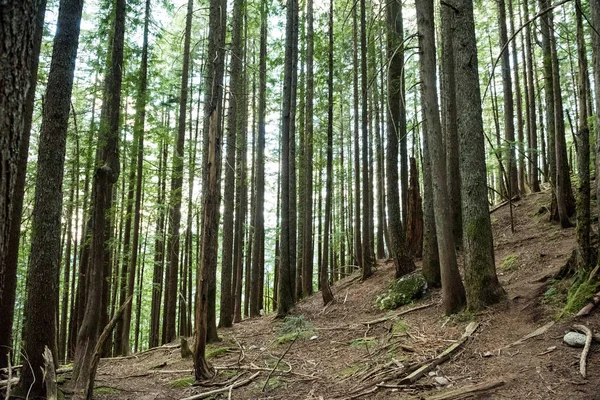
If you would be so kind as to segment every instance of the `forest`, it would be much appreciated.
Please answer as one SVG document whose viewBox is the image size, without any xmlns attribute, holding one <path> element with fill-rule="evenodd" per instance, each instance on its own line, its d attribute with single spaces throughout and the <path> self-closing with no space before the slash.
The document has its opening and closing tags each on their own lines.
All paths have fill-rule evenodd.
<svg viewBox="0 0 600 400">
<path fill-rule="evenodd" d="M 538 267 L 555 262 L 545 255 L 554 245 L 562 264 L 544 280 L 543 295 L 560 287 L 564 296 L 554 312 L 558 320 L 591 314 L 600 303 L 598 198 L 600 191 L 600 92 L 600 0 L 0 0 L 0 399 L 142 398 L 140 394 L 106 397 L 93 391 L 99 366 L 161 349 L 181 348 L 181 357 L 193 360 L 193 385 L 213 382 L 225 366 L 214 366 L 214 344 L 229 341 L 239 354 L 238 367 L 249 350 L 231 332 L 259 326 L 268 331 L 304 321 L 307 304 L 338 315 L 358 286 L 374 319 L 374 295 L 401 282 L 413 282 L 439 302 L 431 311 L 445 323 L 470 316 L 476 320 L 515 301 L 505 243 L 512 236 L 515 249 L 552 232 L 551 241 L 540 240 Z M 283 373 L 277 369 L 294 343 L 308 340 L 297 329 L 288 349 L 262 370 L 246 366 L 254 375 L 222 383 L 230 395 L 263 373 L 264 390 Z M 321 398 L 365 398 L 387 387 L 377 385 L 342 397 L 321 392 Z M 478 327 L 461 325 L 456 332 L 461 346 Z M 377 297 L 379 310 L 393 310 L 412 301 L 386 303 Z M 596 334 L 584 326 L 587 341 L 583 365 Z M 292 389 L 279 388 L 279 398 L 293 398 Z M 536 225 L 536 236 L 523 237 L 524 228 Z M 427 372 L 447 360 L 429 361 Z M 587 320 L 600 329 L 597 315 Z M 406 376 L 394 390 L 405 390 Z M 264 398 L 246 391 L 242 398 Z"/>
</svg>

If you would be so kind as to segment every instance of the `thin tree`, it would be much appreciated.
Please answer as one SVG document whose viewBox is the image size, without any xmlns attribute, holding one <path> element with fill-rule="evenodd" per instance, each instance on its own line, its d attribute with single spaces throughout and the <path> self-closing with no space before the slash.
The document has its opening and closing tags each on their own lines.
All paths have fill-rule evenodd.
<svg viewBox="0 0 600 400">
<path fill-rule="evenodd" d="M 306 161 L 304 168 L 305 193 L 304 206 L 303 237 L 304 241 L 302 245 L 303 254 L 302 265 L 302 280 L 303 296 L 306 297 L 312 294 L 313 290 L 313 260 L 314 256 L 313 239 L 313 143 L 313 130 L 314 106 L 313 102 L 314 94 L 314 21 L 313 0 L 307 0 L 307 28 L 306 41 L 307 45 L 306 58 L 306 117 L 304 138 L 305 142 L 304 157 Z"/>
<path fill-rule="evenodd" d="M 8 47 L 2 47 L 3 57 L 2 72 L 0 76 L 0 87 L 5 88 L 0 98 L 0 165 L 2 165 L 0 183 L 0 368 L 6 368 L 12 347 L 12 334 L 15 300 L 22 213 L 30 135 L 33 113 L 40 50 L 43 32 L 46 0 L 27 0 L 20 2 L 10 2 L 6 5 L 0 6 L 0 25 L 4 27 L 15 26 L 14 30 L 0 29 L 0 43 Z"/>
<path fill-rule="evenodd" d="M 366 29 L 367 31 L 366 16 L 366 0 L 360 0 L 360 61 L 361 65 L 360 69 L 361 75 L 361 139 L 362 145 L 361 149 L 362 157 L 362 206 L 363 210 L 362 221 L 362 258 L 361 263 L 363 281 L 372 275 L 372 261 L 371 230 L 372 224 L 370 220 L 370 190 L 369 161 L 368 153 L 369 149 L 369 126 L 368 103 L 368 83 Z"/>
<path fill-rule="evenodd" d="M 486 306 L 500 301 L 505 295 L 496 275 L 493 242 L 487 192 L 487 182 L 481 101 L 473 9 L 473 2 L 469 0 L 453 0 L 448 3 L 456 9 L 453 41 L 455 62 L 457 110 L 460 116 L 458 124 L 461 154 L 461 174 L 465 284 L 467 299 L 467 305 L 470 310 L 479 310 Z"/>
<path fill-rule="evenodd" d="M 600 35 L 597 33 L 600 32 L 600 2 L 594 1 L 590 1 L 590 12 L 592 27 L 593 27 L 591 36 L 592 42 L 592 68 L 594 80 L 594 103 L 596 111 L 594 121 L 594 133 L 596 138 L 600 137 L 600 112 L 597 111 L 600 110 Z M 600 141 L 596 139 L 595 150 L 596 154 L 595 161 L 595 169 L 596 175 L 598 178 L 600 171 L 600 157 L 598 156 L 600 153 Z M 596 198 L 600 198 L 600 179 L 596 179 L 594 188 L 596 196 Z M 600 210 L 600 202 L 597 205 L 597 210 Z"/>
<path fill-rule="evenodd" d="M 356 265 L 362 265 L 361 222 L 361 217 L 360 213 L 361 207 L 360 163 L 360 149 L 359 116 L 359 95 L 358 76 L 360 68 L 358 61 L 358 27 L 357 4 L 352 8 L 353 28 L 353 118 L 353 126 L 354 136 L 353 140 L 354 180 L 354 239 L 355 261 Z"/>
<path fill-rule="evenodd" d="M 206 81 L 204 138 L 203 149 L 204 154 L 203 161 L 204 166 L 203 171 L 204 190 L 203 194 L 202 243 L 200 263 L 200 269 L 197 280 L 197 298 L 195 316 L 196 323 L 194 360 L 195 378 L 199 381 L 212 377 L 212 369 L 207 362 L 205 356 L 206 343 L 209 335 L 210 280 L 212 273 L 216 274 L 218 249 L 217 242 L 219 231 L 219 220 L 221 159 L 221 127 L 222 87 L 224 63 L 224 54 L 223 49 L 226 26 L 226 13 L 227 3 L 223 0 L 211 0 L 209 13 L 208 62 Z"/>
<path fill-rule="evenodd" d="M 110 67 L 106 72 L 104 98 L 100 120 L 99 157 L 94 177 L 92 192 L 92 240 L 90 252 L 90 262 L 87 273 L 88 275 L 87 296 L 83 318 L 78 334 L 73 367 L 72 385 L 76 391 L 87 390 L 92 356 L 101 330 L 99 316 L 102 310 L 102 302 L 104 283 L 104 267 L 106 260 L 105 251 L 108 247 L 106 234 L 109 223 L 109 214 L 113 201 L 113 186 L 117 181 L 120 173 L 119 154 L 119 131 L 121 88 L 123 68 L 123 56 L 126 4 L 126 0 L 116 0 L 114 4 L 114 30 L 113 39 L 110 45 Z"/>
<path fill-rule="evenodd" d="M 404 96 L 404 55 L 402 5 L 399 0 L 389 1 L 386 7 L 387 33 L 387 55 L 389 62 L 387 91 L 388 89 L 387 120 L 386 174 L 387 191 L 388 225 L 390 240 L 390 252 L 395 264 L 395 276 L 398 278 L 416 269 L 410 256 L 406 245 L 405 230 L 402 224 L 402 216 L 400 206 L 400 201 L 398 167 L 398 145 L 401 137 L 406 136 L 406 112 Z"/>
<path fill-rule="evenodd" d="M 255 188 L 256 192 L 255 205 L 254 246 L 253 244 L 250 292 L 250 317 L 260 316 L 260 308 L 261 295 L 259 280 L 265 263 L 261 263 L 264 252 L 264 239 L 265 235 L 264 226 L 264 201 L 265 179 L 265 159 L 266 101 L 266 88 L 267 26 L 268 10 L 266 4 L 261 4 L 260 48 L 259 65 L 259 78 L 258 131 L 256 151 L 256 163 Z"/>
<path fill-rule="evenodd" d="M 63 181 L 70 103 L 79 38 L 80 26 L 83 4 L 83 0 L 61 0 L 46 93 L 46 97 L 38 150 L 37 174 L 32 224 L 31 249 L 29 259 L 27 286 L 22 337 L 30 368 L 24 369 L 19 384 L 20 391 L 33 397 L 44 396 L 46 388 L 43 380 L 44 360 L 43 355 L 46 345 L 57 357 L 56 334 L 61 246 L 60 238 L 63 196 Z"/>
<path fill-rule="evenodd" d="M 525 37 L 525 50 L 526 86 L 527 96 L 526 109 L 528 133 L 529 151 L 529 185 L 532 192 L 539 192 L 540 188 L 538 175 L 538 157 L 536 115 L 534 81 L 533 71 L 535 67 L 533 60 L 532 38 L 531 31 L 531 25 L 527 25 Z M 529 11 L 527 2 L 525 0 L 523 3 L 525 21 L 529 19 Z"/>
<path fill-rule="evenodd" d="M 281 188 L 282 197 L 281 202 L 281 237 L 280 241 L 281 251 L 280 268 L 278 290 L 278 306 L 277 315 L 282 318 L 293 308 L 294 303 L 295 283 L 294 285 L 295 272 L 292 268 L 291 240 L 290 211 L 290 197 L 295 195 L 295 188 L 290 188 L 290 157 L 291 137 L 290 132 L 293 124 L 292 101 L 294 80 L 293 65 L 295 48 L 294 31 L 296 18 L 295 13 L 297 9 L 297 0 L 291 0 L 288 4 L 286 14 L 286 25 L 284 71 L 282 123 L 281 148 L 281 177 L 282 181 Z"/>
<path fill-rule="evenodd" d="M 178 294 L 178 282 L 181 212 L 183 175 L 183 163 L 186 121 L 186 110 L 188 94 L 188 87 L 190 56 L 191 28 L 193 13 L 193 0 L 188 0 L 184 41 L 183 58 L 179 104 L 176 144 L 173 160 L 168 220 L 169 224 L 169 234 L 167 244 L 166 261 L 165 295 L 163 319 L 163 343 L 168 343 L 175 339 L 176 333 L 176 314 Z"/>
<path fill-rule="evenodd" d="M 428 142 L 431 164 L 437 240 L 440 259 L 443 306 L 446 314 L 452 314 L 461 310 L 465 304 L 465 292 L 458 269 L 452 231 L 452 223 L 447 196 L 446 167 L 437 96 L 436 79 L 436 61 L 434 15 L 433 0 L 418 0 L 416 4 L 417 20 L 420 54 L 421 99 L 423 116 L 426 123 L 426 130 L 424 136 Z"/>
<path fill-rule="evenodd" d="M 323 256 L 321 264 L 320 281 L 323 303 L 326 305 L 334 300 L 329 284 L 328 275 L 328 257 L 330 242 L 330 228 L 332 225 L 332 208 L 333 186 L 333 50 L 334 39 L 333 32 L 333 15 L 334 13 L 333 0 L 330 0 L 329 17 L 329 37 L 328 60 L 328 114 L 327 137 L 327 170 L 326 187 L 325 210 L 325 219 L 323 245 Z M 331 264 L 331 268 L 335 267 Z"/>
<path fill-rule="evenodd" d="M 219 326 L 226 327 L 231 327 L 233 322 L 232 271 L 234 252 L 234 213 L 236 146 L 236 138 L 238 134 L 238 124 L 242 125 L 240 117 L 243 103 L 242 92 L 242 55 L 241 51 L 242 43 L 243 14 L 244 0 L 236 0 L 233 4 L 232 31 L 231 58 L 231 69 L 230 74 L 231 78 L 229 104 L 227 120 L 227 147 L 224 188 L 223 237 L 221 279 L 221 288 Z"/>
<path fill-rule="evenodd" d="M 132 171 L 135 177 L 135 187 L 133 235 L 131 243 L 131 256 L 127 281 L 127 297 L 133 296 L 135 284 L 136 267 L 138 262 L 138 251 L 140 230 L 142 187 L 143 177 L 144 137 L 147 95 L 148 53 L 148 38 L 150 15 L 150 0 L 146 0 L 145 7 L 145 11 L 141 60 L 139 72 L 139 83 L 136 101 L 136 111 L 134 123 L 134 138 L 132 152 L 132 160 L 135 160 L 135 172 Z M 130 350 L 129 340 L 131 327 L 132 311 L 132 301 L 126 305 L 123 317 L 122 354 L 128 354 Z"/>
</svg>

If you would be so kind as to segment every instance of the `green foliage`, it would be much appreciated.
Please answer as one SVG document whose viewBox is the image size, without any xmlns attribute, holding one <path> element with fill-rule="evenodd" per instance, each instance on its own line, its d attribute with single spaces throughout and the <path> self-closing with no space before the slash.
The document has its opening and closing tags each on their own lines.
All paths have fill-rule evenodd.
<svg viewBox="0 0 600 400">
<path fill-rule="evenodd" d="M 95 387 L 94 390 L 94 394 L 98 395 L 101 394 L 114 395 L 118 395 L 121 391 L 115 388 L 103 386 L 99 386 L 101 387 Z"/>
<path fill-rule="evenodd" d="M 393 310 L 399 307 L 410 303 L 417 299 L 421 298 L 426 293 L 427 287 L 427 282 L 421 274 L 415 273 L 407 275 L 396 280 L 391 283 L 387 291 L 377 297 L 376 302 L 377 307 L 381 310 Z"/>
<path fill-rule="evenodd" d="M 377 343 L 378 342 L 374 339 L 370 338 L 366 339 L 365 338 L 362 338 L 358 339 L 354 339 L 350 344 L 351 347 L 357 349 L 365 349 L 365 348 L 369 351 L 370 346 L 371 347 L 375 347 Z"/>
<path fill-rule="evenodd" d="M 191 385 L 194 381 L 194 377 L 185 377 L 187 378 L 183 378 L 172 381 L 168 384 L 173 388 L 186 388 Z"/>
<path fill-rule="evenodd" d="M 514 254 L 509 254 L 511 255 L 506 256 L 502 262 L 500 266 L 500 270 L 507 272 L 516 270 L 518 267 L 518 255 Z"/>
<path fill-rule="evenodd" d="M 282 344 L 292 342 L 296 337 L 301 340 L 305 340 L 315 335 L 314 326 L 310 321 L 306 321 L 303 315 L 298 316 L 286 316 L 278 330 L 279 335 L 275 341 L 278 344 Z"/>
<path fill-rule="evenodd" d="M 206 350 L 205 355 L 206 359 L 210 359 L 218 357 L 228 352 L 231 349 L 228 347 L 212 347 L 209 345 Z"/>
<path fill-rule="evenodd" d="M 363 368 L 363 364 L 357 364 L 355 365 L 351 365 L 342 370 L 335 375 L 339 378 L 346 378 L 354 375 Z"/>
<path fill-rule="evenodd" d="M 402 319 L 399 319 L 393 324 L 392 329 L 392 334 L 399 335 L 404 334 L 408 331 L 409 327 Z"/>
<path fill-rule="evenodd" d="M 578 285 L 572 285 L 568 292 L 566 304 L 560 315 L 562 318 L 562 316 L 576 313 L 581 310 L 594 295 L 597 292 L 599 284 L 596 280 L 588 281 L 590 280 L 585 280 L 584 282 Z"/>
</svg>

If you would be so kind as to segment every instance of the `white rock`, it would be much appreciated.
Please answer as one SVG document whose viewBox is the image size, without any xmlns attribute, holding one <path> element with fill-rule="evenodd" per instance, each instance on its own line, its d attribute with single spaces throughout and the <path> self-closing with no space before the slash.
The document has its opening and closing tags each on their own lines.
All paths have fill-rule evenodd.
<svg viewBox="0 0 600 400">
<path fill-rule="evenodd" d="M 566 344 L 572 347 L 583 347 L 585 344 L 586 339 L 586 335 L 580 333 L 574 332 L 569 332 L 564 336 L 563 340 Z"/>
<path fill-rule="evenodd" d="M 448 379 L 442 376 L 438 376 L 434 378 L 434 379 L 436 383 L 437 384 L 441 386 L 446 386 L 450 383 Z"/>
<path fill-rule="evenodd" d="M 310 337 L 310 339 L 311 341 L 316 339 L 319 337 L 316 335 L 314 335 Z"/>
<path fill-rule="evenodd" d="M 254 350 L 258 348 L 259 347 L 255 345 L 251 345 L 250 347 L 249 345 L 249 350 Z"/>
<path fill-rule="evenodd" d="M 434 371 L 431 371 L 427 374 L 431 377 L 433 377 L 437 375 L 438 374 Z"/>
</svg>

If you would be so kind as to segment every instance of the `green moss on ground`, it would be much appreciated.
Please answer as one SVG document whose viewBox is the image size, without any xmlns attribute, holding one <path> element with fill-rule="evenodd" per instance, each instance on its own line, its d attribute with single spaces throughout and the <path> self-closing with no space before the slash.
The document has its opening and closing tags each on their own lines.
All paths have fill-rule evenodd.
<svg viewBox="0 0 600 400">
<path fill-rule="evenodd" d="M 505 257 L 500 266 L 500 269 L 505 272 L 515 271 L 518 267 L 518 255 L 514 254 L 510 254 Z"/>
<path fill-rule="evenodd" d="M 194 383 L 195 378 L 193 377 L 185 377 L 187 378 L 183 378 L 172 381 L 168 384 L 173 388 L 186 388 L 192 384 L 193 383 Z"/>
<path fill-rule="evenodd" d="M 427 287 L 427 283 L 424 277 L 418 273 L 414 273 L 402 277 L 392 282 L 385 293 L 382 294 L 377 297 L 376 302 L 377 307 L 382 310 L 393 310 L 401 306 L 411 303 L 415 300 L 421 298 L 426 293 Z"/>
<path fill-rule="evenodd" d="M 231 349 L 228 347 L 217 347 L 207 346 L 207 348 L 205 354 L 206 359 L 210 359 L 218 357 L 228 352 Z"/>
</svg>

